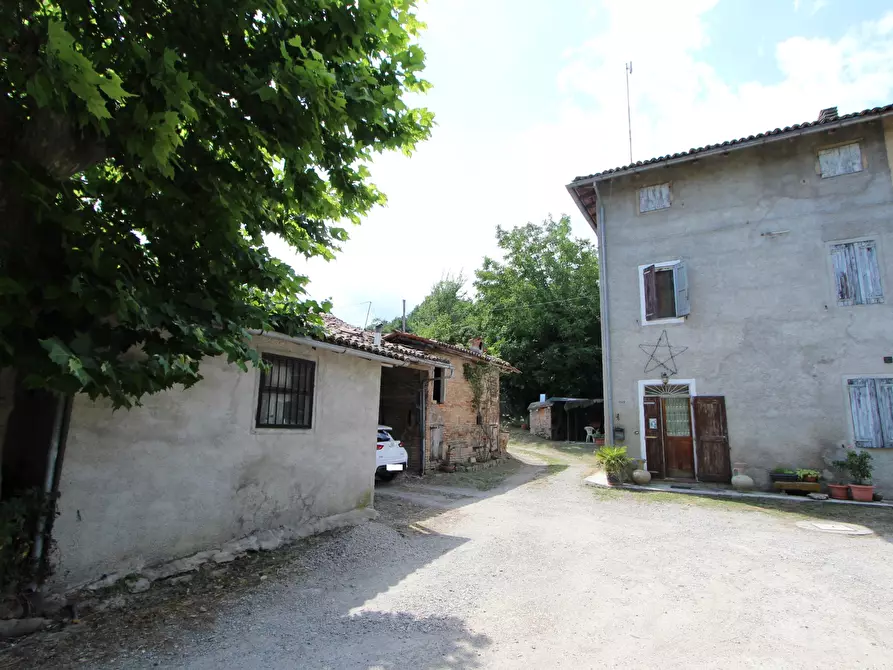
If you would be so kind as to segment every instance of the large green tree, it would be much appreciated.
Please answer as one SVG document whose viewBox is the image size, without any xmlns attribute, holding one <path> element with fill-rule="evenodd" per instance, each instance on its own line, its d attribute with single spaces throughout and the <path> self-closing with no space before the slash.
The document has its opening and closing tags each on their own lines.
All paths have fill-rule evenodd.
<svg viewBox="0 0 893 670">
<path fill-rule="evenodd" d="M 466 287 L 467 279 L 462 272 L 456 275 L 449 273 L 433 285 L 428 295 L 407 314 L 406 331 L 426 337 L 453 344 L 467 345 L 470 339 L 478 335 L 473 301 L 467 294 Z M 378 319 L 373 322 L 374 326 L 381 326 L 385 333 L 402 329 L 401 316 L 388 321 Z"/>
<path fill-rule="evenodd" d="M 503 260 L 485 258 L 481 269 L 476 272 L 477 310 L 484 335 L 494 352 L 521 369 L 522 375 L 506 375 L 503 380 L 503 395 L 512 413 L 523 414 L 530 402 L 538 399 L 539 395 L 599 398 L 602 394 L 601 347 L 597 252 L 590 241 L 573 238 L 569 218 L 563 217 L 558 221 L 548 219 L 540 225 L 530 223 L 510 230 L 497 229 L 498 243 L 503 252 Z"/>
<path fill-rule="evenodd" d="M 407 105 L 405 93 L 426 90 L 413 0 L 124 0 L 10 0 L 0 5 L 0 340 L 1 396 L 8 398 L 13 379 L 29 387 L 110 397 L 116 405 L 130 405 L 143 394 L 199 380 L 199 362 L 204 356 L 223 355 L 242 365 L 256 359 L 247 331 L 272 328 L 291 333 L 312 331 L 324 306 L 305 297 L 307 279 L 271 256 L 263 236 L 278 235 L 300 254 L 330 258 L 347 233 L 337 222 L 354 221 L 384 198 L 368 180 L 366 164 L 378 151 L 396 149 L 408 152 L 430 133 L 431 113 Z"/>
</svg>

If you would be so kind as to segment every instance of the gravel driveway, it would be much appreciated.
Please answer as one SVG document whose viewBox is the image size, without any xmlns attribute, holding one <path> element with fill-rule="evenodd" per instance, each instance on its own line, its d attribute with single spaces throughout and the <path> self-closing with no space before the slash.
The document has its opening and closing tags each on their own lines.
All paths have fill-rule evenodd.
<svg viewBox="0 0 893 670">
<path fill-rule="evenodd" d="M 381 520 L 329 535 L 300 554 L 300 571 L 256 585 L 225 606 L 203 630 L 184 631 L 174 619 L 165 624 L 177 647 L 124 649 L 105 667 L 230 668 L 647 668 L 893 668 L 893 549 L 889 509 L 873 510 L 861 518 L 877 532 L 867 536 L 845 536 L 797 527 L 800 515 L 763 510 L 741 503 L 694 502 L 681 496 L 600 491 L 581 486 L 586 467 L 576 464 L 564 469 L 527 465 L 498 488 L 487 492 L 401 485 L 381 487 L 375 498 Z M 803 504 L 820 519 L 828 506 Z"/>
</svg>

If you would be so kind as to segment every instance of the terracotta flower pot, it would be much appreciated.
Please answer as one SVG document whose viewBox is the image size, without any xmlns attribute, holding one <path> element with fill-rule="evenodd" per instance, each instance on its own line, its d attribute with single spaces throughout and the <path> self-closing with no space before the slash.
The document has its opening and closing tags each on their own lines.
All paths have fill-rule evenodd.
<svg viewBox="0 0 893 670">
<path fill-rule="evenodd" d="M 835 499 L 844 500 L 848 499 L 848 486 L 843 484 L 828 484 L 829 494 L 831 498 Z"/>
<path fill-rule="evenodd" d="M 874 488 L 873 485 L 864 485 L 850 484 L 849 487 L 853 501 L 870 502 L 873 500 L 873 492 Z"/>
</svg>

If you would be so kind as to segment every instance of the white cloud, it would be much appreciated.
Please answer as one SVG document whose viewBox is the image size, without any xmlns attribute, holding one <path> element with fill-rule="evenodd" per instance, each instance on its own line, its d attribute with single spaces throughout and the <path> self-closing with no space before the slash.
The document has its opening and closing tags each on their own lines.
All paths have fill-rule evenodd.
<svg viewBox="0 0 893 670">
<path fill-rule="evenodd" d="M 840 39 L 791 37 L 773 47 L 781 79 L 771 84 L 756 82 L 730 85 L 704 55 L 711 44 L 704 17 L 719 0 L 640 1 L 606 0 L 588 19 L 593 27 L 593 38 L 565 50 L 563 65 L 545 79 L 527 82 L 528 90 L 518 92 L 515 80 L 517 55 L 536 38 L 510 23 L 515 5 L 508 0 L 473 5 L 474 16 L 441 3 L 427 5 L 429 74 L 436 87 L 428 102 L 439 116 L 434 135 L 410 160 L 398 155 L 383 156 L 372 169 L 376 183 L 389 195 L 389 206 L 372 212 L 333 263 L 297 264 L 310 273 L 314 297 L 334 296 L 336 313 L 353 322 L 364 322 L 367 300 L 373 301 L 373 316 L 394 317 L 403 297 L 413 306 L 446 270 L 473 272 L 484 254 L 495 254 L 494 226 L 514 226 L 552 214 L 571 213 L 579 236 L 592 236 L 563 187 L 573 177 L 628 163 L 624 61 L 633 60 L 631 83 L 634 158 L 643 159 L 815 118 L 821 108 L 838 104 L 841 114 L 890 101 L 893 93 L 893 11 L 875 21 L 855 26 Z M 547 112 L 522 125 L 524 92 L 550 100 Z M 568 12 L 567 21 L 585 20 L 585 13 Z M 286 259 L 291 257 L 281 246 L 275 250 Z"/>
</svg>

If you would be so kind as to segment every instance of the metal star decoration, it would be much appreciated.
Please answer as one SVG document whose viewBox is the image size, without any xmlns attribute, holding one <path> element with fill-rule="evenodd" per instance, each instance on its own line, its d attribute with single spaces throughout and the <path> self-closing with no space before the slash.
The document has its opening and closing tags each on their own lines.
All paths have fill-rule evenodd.
<svg viewBox="0 0 893 670">
<path fill-rule="evenodd" d="M 645 366 L 644 372 L 649 373 L 655 370 L 662 368 L 666 371 L 668 375 L 676 375 L 678 372 L 675 357 L 686 351 L 689 347 L 674 347 L 670 345 L 668 338 L 667 331 L 663 330 L 656 344 L 640 344 L 639 348 L 650 357 Z"/>
</svg>

